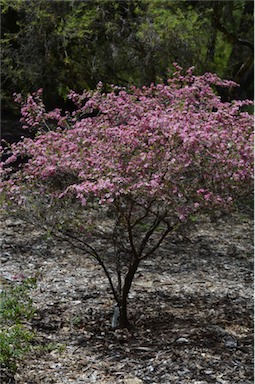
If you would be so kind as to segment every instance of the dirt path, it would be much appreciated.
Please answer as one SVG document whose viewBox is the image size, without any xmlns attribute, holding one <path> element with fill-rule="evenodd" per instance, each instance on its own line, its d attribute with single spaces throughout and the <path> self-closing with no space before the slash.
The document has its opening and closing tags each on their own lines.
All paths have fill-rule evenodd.
<svg viewBox="0 0 255 384">
<path fill-rule="evenodd" d="M 249 216 L 243 213 L 222 218 L 213 224 L 205 216 L 195 225 L 187 237 L 169 238 L 154 258 L 145 262 L 140 267 L 130 295 L 130 315 L 134 328 L 130 331 L 112 330 L 110 326 L 113 307 L 113 302 L 105 279 L 99 267 L 82 255 L 70 249 L 67 245 L 45 240 L 40 231 L 26 225 L 22 221 L 1 220 L 1 242 L 2 254 L 1 275 L 4 280 L 21 273 L 27 277 L 37 276 L 37 287 L 32 293 L 37 312 L 31 325 L 37 334 L 34 351 L 19 367 L 15 379 L 17 384 L 65 383 L 130 384 L 167 384 L 172 383 L 193 384 L 218 383 L 222 384 L 253 383 L 253 265 L 253 223 Z"/>
</svg>

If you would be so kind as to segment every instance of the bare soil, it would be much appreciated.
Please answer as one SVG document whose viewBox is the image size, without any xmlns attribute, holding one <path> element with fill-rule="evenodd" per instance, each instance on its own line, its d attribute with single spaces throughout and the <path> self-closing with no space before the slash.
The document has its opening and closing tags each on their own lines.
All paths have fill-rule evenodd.
<svg viewBox="0 0 255 384">
<path fill-rule="evenodd" d="M 205 215 L 190 229 L 186 236 L 170 236 L 154 257 L 146 261 L 139 267 L 129 298 L 129 314 L 133 327 L 129 330 L 111 330 L 111 321 L 114 303 L 104 275 L 98 266 L 85 255 L 77 253 L 66 244 L 45 239 L 40 229 L 29 226 L 20 220 L 2 219 L 0 236 L 2 252 L 1 277 L 3 284 L 15 284 L 13 276 L 37 277 L 37 287 L 30 293 L 37 310 L 33 321 L 27 325 L 37 333 L 33 345 L 33 351 L 19 364 L 15 377 L 8 382 L 19 384 L 37 384 L 41 383 L 68 384 L 94 383 L 101 384 L 167 384 L 172 383 L 195 384 L 218 383 L 222 384 L 253 383 L 253 224 L 251 214 L 239 212 L 212 222 Z"/>
</svg>

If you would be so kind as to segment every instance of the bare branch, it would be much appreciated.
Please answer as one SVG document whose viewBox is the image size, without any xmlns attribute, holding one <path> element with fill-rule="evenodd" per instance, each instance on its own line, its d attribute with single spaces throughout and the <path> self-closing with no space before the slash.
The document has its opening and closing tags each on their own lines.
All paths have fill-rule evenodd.
<svg viewBox="0 0 255 384">
<path fill-rule="evenodd" d="M 172 226 L 168 225 L 166 230 L 165 230 L 160 238 L 154 246 L 142 257 L 141 256 L 141 260 L 146 258 L 148 257 L 155 252 L 156 249 L 159 248 L 162 243 L 168 234 L 174 230 L 179 226 L 179 224 L 176 226 Z"/>
<path fill-rule="evenodd" d="M 214 5 L 214 7 L 213 20 L 216 28 L 225 35 L 228 40 L 233 43 L 242 46 L 246 46 L 254 52 L 254 48 L 253 44 L 246 40 L 241 39 L 236 36 L 230 32 L 222 25 L 220 21 L 219 8 L 219 1 L 216 1 Z"/>
<path fill-rule="evenodd" d="M 57 235 L 57 234 L 53 232 L 52 235 L 57 238 L 66 241 L 70 244 L 75 248 L 80 249 L 86 252 L 95 259 L 96 259 L 99 264 L 102 268 L 109 282 L 114 298 L 117 303 L 119 303 L 120 299 L 120 298 L 114 287 L 112 279 L 108 270 L 105 264 L 100 256 L 96 250 L 91 246 L 84 241 L 70 233 L 64 232 L 64 235 Z M 86 248 L 85 248 L 74 243 L 69 239 L 72 239 L 79 242 L 83 244 Z"/>
</svg>

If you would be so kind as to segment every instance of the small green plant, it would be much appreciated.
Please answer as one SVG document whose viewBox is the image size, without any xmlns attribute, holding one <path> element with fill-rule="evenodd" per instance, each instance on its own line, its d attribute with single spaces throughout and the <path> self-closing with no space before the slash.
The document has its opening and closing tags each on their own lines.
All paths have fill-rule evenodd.
<svg viewBox="0 0 255 384">
<path fill-rule="evenodd" d="M 16 372 L 16 364 L 17 360 L 21 358 L 24 354 L 28 352 L 30 348 L 30 342 L 33 338 L 33 333 L 27 330 L 24 325 L 18 324 L 14 324 L 11 328 L 7 329 L 3 329 L 0 333 L 0 366 L 3 371 Z"/>
<path fill-rule="evenodd" d="M 31 298 L 27 295 L 27 291 L 30 287 L 29 283 L 25 281 L 25 282 L 20 285 L 16 287 L 12 287 L 1 293 L 0 314 L 0 321 L 4 320 L 6 325 L 12 324 L 16 324 L 21 322 L 24 320 L 29 320 L 33 317 L 35 310 L 33 307 Z"/>
<path fill-rule="evenodd" d="M 66 350 L 66 345 L 64 344 L 52 342 L 48 343 L 43 345 L 44 344 L 42 344 L 34 346 L 33 350 L 34 352 L 43 353 L 49 353 L 53 351 L 57 351 L 60 353 Z"/>
<path fill-rule="evenodd" d="M 83 315 L 78 315 L 74 317 L 71 321 L 71 322 L 74 327 L 78 327 L 82 325 L 84 321 L 83 317 L 81 316 Z"/>
<path fill-rule="evenodd" d="M 33 306 L 32 301 L 27 292 L 35 285 L 35 279 L 25 279 L 22 283 L 16 286 L 10 286 L 0 293 L 0 322 L 1 326 L 0 337 L 0 365 L 3 375 L 8 376 L 16 371 L 17 365 L 17 361 L 29 351 L 31 342 L 34 336 L 33 332 L 27 329 L 26 324 L 29 320 L 31 320 L 35 312 L 35 308 Z"/>
</svg>

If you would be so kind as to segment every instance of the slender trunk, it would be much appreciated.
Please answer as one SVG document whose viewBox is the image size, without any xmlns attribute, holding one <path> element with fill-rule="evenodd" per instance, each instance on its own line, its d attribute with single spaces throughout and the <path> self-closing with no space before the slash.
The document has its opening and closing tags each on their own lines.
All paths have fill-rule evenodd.
<svg viewBox="0 0 255 384">
<path fill-rule="evenodd" d="M 130 325 L 127 314 L 127 297 L 124 301 L 123 299 L 122 302 L 120 309 L 119 318 L 119 328 L 123 329 L 125 328 L 129 328 L 130 326 Z"/>
<path fill-rule="evenodd" d="M 119 324 L 119 328 L 129 328 L 130 325 L 128 320 L 127 309 L 127 304 L 128 296 L 134 276 L 136 272 L 140 262 L 140 260 L 137 256 L 130 266 L 127 274 L 125 278 L 124 285 L 122 291 L 122 296 L 120 302 L 120 306 L 119 311 L 120 309 Z"/>
<path fill-rule="evenodd" d="M 212 28 L 209 41 L 207 48 L 207 51 L 205 60 L 205 64 L 208 68 L 208 64 L 211 65 L 214 63 L 215 56 L 216 42 L 217 35 L 217 31 L 214 27 L 213 20 L 212 23 Z"/>
</svg>

